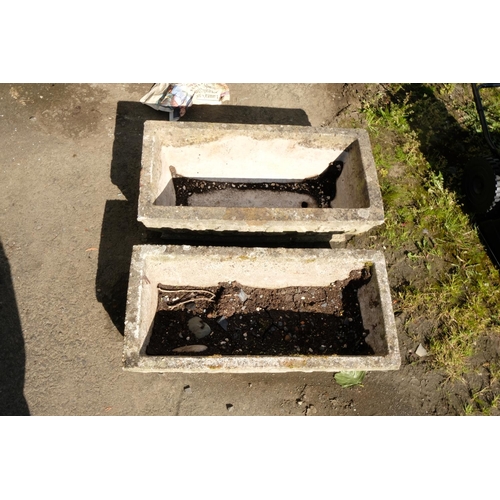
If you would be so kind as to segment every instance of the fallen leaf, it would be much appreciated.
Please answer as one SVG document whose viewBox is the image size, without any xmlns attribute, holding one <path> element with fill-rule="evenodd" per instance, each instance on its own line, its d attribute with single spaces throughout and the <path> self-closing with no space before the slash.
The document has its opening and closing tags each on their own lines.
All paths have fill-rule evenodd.
<svg viewBox="0 0 500 500">
<path fill-rule="evenodd" d="M 343 387 L 349 387 L 361 384 L 365 375 L 365 371 L 347 371 L 345 372 L 339 372 L 334 375 L 336 382 Z"/>
</svg>

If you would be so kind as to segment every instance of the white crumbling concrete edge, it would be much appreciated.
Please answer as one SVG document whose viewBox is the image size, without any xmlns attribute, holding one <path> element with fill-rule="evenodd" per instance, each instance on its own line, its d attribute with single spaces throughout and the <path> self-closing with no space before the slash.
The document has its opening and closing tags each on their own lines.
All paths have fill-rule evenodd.
<svg viewBox="0 0 500 500">
<path fill-rule="evenodd" d="M 396 370 L 400 368 L 401 360 L 384 255 L 380 251 L 367 250 L 259 248 L 164 246 L 134 246 L 132 259 L 127 302 L 123 357 L 123 367 L 125 371 L 144 372 L 227 373 L 335 372 L 344 371 L 375 371 Z M 321 272 L 323 265 L 357 261 L 361 267 L 368 262 L 372 265 L 373 277 L 370 283 L 371 287 L 365 290 L 366 299 L 376 303 L 376 308 L 369 312 L 366 305 L 361 307 L 364 326 L 372 332 L 374 328 L 383 329 L 383 334 L 373 334 L 372 347 L 379 350 L 382 343 L 385 351 L 382 355 L 354 356 L 297 355 L 293 356 L 149 356 L 144 353 L 154 313 L 151 308 L 146 312 L 145 304 L 149 302 L 156 310 L 157 290 L 157 280 L 146 276 L 147 260 L 159 266 L 168 261 L 170 272 L 175 274 L 179 261 L 188 257 L 188 267 L 198 262 L 207 269 L 213 264 L 226 260 L 233 267 L 242 261 L 245 266 L 258 266 L 260 262 L 274 259 L 278 266 L 288 266 L 293 260 L 299 273 L 309 272 L 307 264 Z M 340 271 L 345 278 L 353 268 L 352 264 Z M 196 282 L 202 287 L 206 283 Z M 168 276 L 161 279 L 168 282 Z"/>
<path fill-rule="evenodd" d="M 384 223 L 384 208 L 375 164 L 368 133 L 362 129 L 321 128 L 278 125 L 246 125 L 179 122 L 147 121 L 144 125 L 143 145 L 138 208 L 138 220 L 150 229 L 163 230 L 167 229 L 205 231 L 269 232 L 274 233 L 291 232 L 302 233 L 306 232 L 360 234 Z M 161 145 L 168 140 L 181 141 L 184 133 L 187 142 L 215 140 L 232 133 L 245 134 L 252 138 L 289 137 L 299 138 L 302 142 L 324 147 L 326 143 L 337 141 L 336 145 L 332 144 L 332 149 L 355 142 L 358 144 L 364 171 L 369 207 L 365 208 L 335 208 L 323 209 L 319 208 L 303 209 L 281 208 L 193 207 L 159 206 L 154 204 L 157 196 L 152 185 L 159 180 L 154 175 L 154 165 L 161 163 Z"/>
</svg>

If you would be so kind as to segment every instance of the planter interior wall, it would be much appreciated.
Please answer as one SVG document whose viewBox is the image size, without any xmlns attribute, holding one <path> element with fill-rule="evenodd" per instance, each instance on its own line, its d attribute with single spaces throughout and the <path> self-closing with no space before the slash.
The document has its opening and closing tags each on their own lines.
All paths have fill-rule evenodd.
<svg viewBox="0 0 500 500">
<path fill-rule="evenodd" d="M 180 229 L 202 231 L 277 232 L 311 232 L 339 234 L 357 234 L 383 223 L 384 215 L 379 185 L 368 136 L 365 130 L 259 125 L 239 125 L 152 121 L 145 122 L 138 216 L 138 220 L 151 230 Z M 333 184 L 334 189 L 325 206 L 319 206 L 315 198 L 306 193 L 291 192 L 283 187 L 322 175 L 332 163 L 341 164 L 341 172 Z M 175 176 L 205 181 L 207 186 L 206 192 L 192 193 L 186 206 L 180 206 L 174 187 Z M 215 183 L 227 183 L 223 190 L 214 189 Z"/>
<path fill-rule="evenodd" d="M 134 247 L 129 284 L 125 327 L 124 366 L 126 370 L 145 372 L 262 372 L 376 370 L 389 370 L 398 369 L 401 363 L 384 256 L 379 251 L 357 250 L 261 248 L 166 246 L 145 245 Z M 374 354 L 365 356 L 321 355 L 263 356 L 181 355 L 148 356 L 146 352 L 158 303 L 158 283 L 164 283 L 173 286 L 187 286 L 206 287 L 216 285 L 220 282 L 236 281 L 246 286 L 269 288 L 281 288 L 289 286 L 326 286 L 334 281 L 346 279 L 352 270 L 359 269 L 368 264 L 372 267 L 372 279 L 358 290 L 358 298 L 364 327 L 368 333 L 366 341 L 373 349 Z"/>
</svg>

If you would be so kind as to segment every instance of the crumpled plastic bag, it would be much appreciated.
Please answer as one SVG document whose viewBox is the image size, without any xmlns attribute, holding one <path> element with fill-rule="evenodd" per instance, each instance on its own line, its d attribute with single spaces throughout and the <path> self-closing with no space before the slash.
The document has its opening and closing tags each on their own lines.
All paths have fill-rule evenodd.
<svg viewBox="0 0 500 500">
<path fill-rule="evenodd" d="M 140 102 L 160 111 L 168 112 L 170 121 L 177 121 L 180 117 L 184 116 L 188 107 L 194 104 L 207 104 L 216 105 L 221 103 L 230 99 L 230 94 L 228 86 L 222 83 L 156 83 L 145 96 L 141 98 Z"/>
</svg>

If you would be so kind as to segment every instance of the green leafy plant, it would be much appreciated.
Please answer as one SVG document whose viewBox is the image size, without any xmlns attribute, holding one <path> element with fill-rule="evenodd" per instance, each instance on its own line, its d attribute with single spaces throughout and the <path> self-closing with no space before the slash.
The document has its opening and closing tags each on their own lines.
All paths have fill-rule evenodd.
<svg viewBox="0 0 500 500">
<path fill-rule="evenodd" d="M 460 133 L 456 148 L 473 145 L 480 127 L 469 86 L 457 84 L 429 84 L 417 86 L 393 84 L 385 87 L 387 95 L 377 94 L 371 102 L 365 102 L 362 109 L 366 120 L 379 176 L 385 211 L 385 224 L 377 233 L 377 240 L 385 249 L 403 253 L 411 266 L 420 277 L 419 283 L 397 289 L 398 308 L 405 313 L 406 324 L 421 316 L 432 318 L 436 325 L 429 334 L 430 363 L 447 371 L 451 378 L 459 377 L 466 369 L 466 360 L 473 352 L 474 341 L 478 335 L 498 326 L 497 310 L 500 303 L 500 282 L 498 273 L 488 257 L 473 223 L 462 208 L 460 176 L 455 171 L 458 165 L 450 164 L 439 137 L 453 139 L 455 133 Z M 500 89 L 493 89 L 498 93 L 484 96 L 490 117 L 500 115 Z M 469 100 L 459 108 L 453 100 L 453 95 L 469 95 Z M 396 165 L 399 175 L 393 174 Z M 465 136 L 466 146 L 460 142 Z"/>
<path fill-rule="evenodd" d="M 365 376 L 365 371 L 346 371 L 344 372 L 339 372 L 334 375 L 336 382 L 343 387 L 349 387 L 358 385 L 362 384 L 362 382 Z"/>
</svg>

